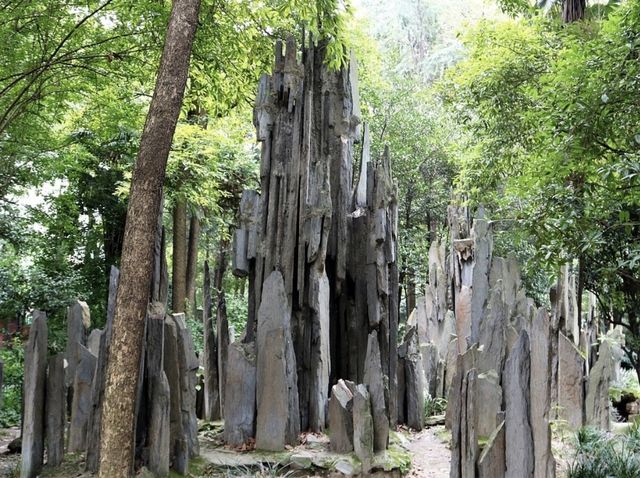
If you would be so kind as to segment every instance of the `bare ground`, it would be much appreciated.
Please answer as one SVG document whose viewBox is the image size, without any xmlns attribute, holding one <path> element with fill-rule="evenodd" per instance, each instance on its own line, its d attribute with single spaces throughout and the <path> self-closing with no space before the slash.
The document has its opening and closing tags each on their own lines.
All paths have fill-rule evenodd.
<svg viewBox="0 0 640 478">
<path fill-rule="evenodd" d="M 444 478 L 449 478 L 450 468 L 450 450 L 447 444 L 443 426 L 436 426 L 424 430 L 414 435 L 408 448 L 412 455 L 412 467 L 407 477 Z"/>
</svg>

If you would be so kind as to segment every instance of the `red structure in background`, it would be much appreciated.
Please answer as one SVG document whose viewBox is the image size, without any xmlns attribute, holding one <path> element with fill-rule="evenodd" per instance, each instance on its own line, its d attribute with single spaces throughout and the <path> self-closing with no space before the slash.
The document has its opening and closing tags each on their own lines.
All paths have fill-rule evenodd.
<svg viewBox="0 0 640 478">
<path fill-rule="evenodd" d="M 29 330 L 29 325 L 21 325 L 20 321 L 16 319 L 10 321 L 0 320 L 0 348 L 7 346 L 12 340 L 15 336 L 20 335 L 21 338 L 25 340 L 28 338 Z"/>
</svg>

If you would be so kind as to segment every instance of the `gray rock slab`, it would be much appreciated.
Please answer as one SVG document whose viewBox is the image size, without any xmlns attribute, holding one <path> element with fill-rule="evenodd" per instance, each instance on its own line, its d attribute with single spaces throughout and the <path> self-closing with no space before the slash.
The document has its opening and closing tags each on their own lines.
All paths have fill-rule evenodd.
<svg viewBox="0 0 640 478">
<path fill-rule="evenodd" d="M 44 445 L 45 395 L 46 380 L 48 328 L 45 313 L 40 311 L 34 311 L 28 339 L 25 349 L 25 364 L 23 389 L 24 397 L 23 425 L 22 432 L 21 478 L 31 478 L 36 476 L 40 473 L 43 462 Z"/>
<path fill-rule="evenodd" d="M 364 383 L 367 387 L 371 398 L 371 406 L 373 419 L 374 433 L 374 451 L 379 451 L 384 450 L 388 447 L 389 429 L 389 418 L 387 414 L 387 407 L 385 397 L 386 392 L 384 376 L 382 371 L 380 351 L 378 341 L 377 332 L 374 331 L 369 334 L 366 354 L 364 374 Z"/>
<path fill-rule="evenodd" d="M 584 423 L 584 359 L 572 341 L 560 332 L 558 342 L 558 395 L 559 417 L 567 422 L 570 428 L 576 430 L 582 427 Z"/>
<path fill-rule="evenodd" d="M 172 469 L 181 474 L 185 474 L 188 470 L 189 456 L 187 442 L 182 413 L 182 384 L 178 335 L 178 328 L 173 316 L 167 315 L 164 321 L 164 351 L 163 364 L 170 391 L 169 423 L 170 457 Z"/>
<path fill-rule="evenodd" d="M 100 344 L 102 333 L 102 329 L 93 329 L 89 335 L 87 342 L 87 348 L 94 356 L 98 357 L 99 354 Z"/>
<path fill-rule="evenodd" d="M 170 459 L 170 394 L 169 383 L 163 370 L 157 376 L 152 378 L 153 397 L 151 407 L 151 417 L 149 425 L 149 461 L 148 466 L 150 471 L 157 477 L 165 477 L 169 475 Z"/>
<path fill-rule="evenodd" d="M 505 425 L 503 420 L 499 425 L 491 434 L 478 460 L 477 471 L 477 478 L 504 478 L 505 474 Z"/>
<path fill-rule="evenodd" d="M 350 388 L 341 378 L 337 384 L 332 387 L 331 397 L 329 401 L 329 431 L 331 450 L 342 453 L 347 453 L 353 450 L 353 394 Z"/>
<path fill-rule="evenodd" d="M 257 406 L 256 447 L 263 450 L 278 451 L 284 450 L 285 445 L 297 444 L 299 431 L 300 431 L 296 363 L 291 334 L 290 321 L 291 321 L 290 310 L 282 275 L 277 271 L 273 271 L 263 285 L 262 298 L 258 314 L 257 351 L 257 378 L 256 382 Z"/>
<path fill-rule="evenodd" d="M 507 309 L 503 299 L 501 282 L 498 282 L 494 289 L 492 289 L 485 313 L 479 325 L 478 336 L 478 340 L 480 351 L 478 358 L 478 369 L 481 374 L 490 370 L 501 371 L 503 367 L 506 353 L 506 332 L 505 328 L 508 322 Z"/>
<path fill-rule="evenodd" d="M 173 316 L 177 326 L 178 336 L 178 342 L 179 362 L 181 369 L 181 409 L 183 424 L 183 428 L 190 457 L 194 457 L 199 454 L 198 427 L 196 409 L 196 398 L 197 372 L 199 368 L 199 361 L 195 353 L 191 333 L 186 324 L 184 314 L 175 314 Z"/>
<path fill-rule="evenodd" d="M 67 387 L 72 386 L 75 379 L 77 365 L 80 359 L 79 345 L 86 345 L 87 336 L 90 325 L 90 311 L 86 302 L 76 300 L 67 310 L 67 335 L 66 356 L 67 362 L 66 383 Z"/>
<path fill-rule="evenodd" d="M 438 394 L 439 372 L 439 353 L 436 345 L 432 343 L 421 344 L 420 347 L 423 364 L 423 369 L 425 381 L 424 385 L 430 396 L 435 398 Z"/>
<path fill-rule="evenodd" d="M 604 341 L 599 348 L 597 361 L 590 373 L 587 384 L 587 392 L 585 402 L 585 406 L 587 425 L 599 428 L 608 431 L 610 427 L 610 409 L 609 390 L 614 372 L 615 364 L 612 351 L 607 341 Z"/>
<path fill-rule="evenodd" d="M 78 348 L 79 360 L 76 369 L 76 375 L 73 384 L 73 396 L 71 414 L 71 420 L 69 428 L 69 438 L 68 451 L 73 452 L 84 451 L 86 446 L 87 433 L 92 405 L 92 393 L 93 381 L 97 358 L 84 346 L 79 344 Z"/>
<path fill-rule="evenodd" d="M 247 443 L 249 439 L 255 437 L 256 395 L 256 365 L 255 348 L 253 343 L 246 343 L 234 342 L 229 344 L 225 391 L 225 423 L 224 438 L 226 443 L 233 446 L 237 446 Z"/>
<path fill-rule="evenodd" d="M 506 464 L 505 478 L 532 478 L 534 471 L 534 449 L 530 417 L 530 353 L 529 338 L 526 331 L 522 331 L 512 351 L 507 359 L 503 373 L 503 384 L 505 400 L 505 420 L 506 426 L 505 430 L 506 444 L 505 458 Z"/>
<path fill-rule="evenodd" d="M 373 460 L 374 448 L 374 424 L 371 409 L 371 399 L 369 394 L 365 385 L 359 384 L 356 388 L 353 400 L 353 416 L 354 438 L 354 448 L 356 455 L 362 464 L 362 472 L 366 474 L 369 472 Z"/>
<path fill-rule="evenodd" d="M 497 417 L 499 413 L 502 409 L 503 395 L 499 377 L 495 370 L 490 370 L 479 375 L 477 381 L 477 392 L 478 426 L 477 433 L 479 437 L 486 439 L 490 436 L 497 427 L 499 423 Z"/>
<path fill-rule="evenodd" d="M 556 465 L 551 448 L 551 430 L 550 425 L 551 403 L 551 383 L 552 371 L 551 330 L 550 318 L 545 309 L 541 308 L 537 312 L 531 326 L 530 352 L 531 356 L 531 422 L 534 445 L 534 459 L 535 463 L 534 478 L 554 478 Z"/>
<path fill-rule="evenodd" d="M 330 346 L 330 284 L 325 270 L 318 272 L 317 268 L 313 268 L 310 274 L 310 302 L 312 311 L 311 366 L 311 375 L 309 409 L 309 430 L 316 432 L 324 431 L 326 420 L 326 410 L 328 401 L 329 379 L 331 367 Z"/>
<path fill-rule="evenodd" d="M 405 359 L 405 381 L 406 397 L 407 425 L 414 430 L 420 431 L 424 426 L 424 407 L 425 393 L 424 375 L 422 365 L 422 358 L 419 353 L 408 353 Z"/>
<path fill-rule="evenodd" d="M 61 353 L 49 358 L 47 374 L 46 413 L 47 465 L 55 467 L 62 463 L 64 456 L 64 433 L 66 425 L 66 393 L 64 369 L 64 354 Z"/>
</svg>

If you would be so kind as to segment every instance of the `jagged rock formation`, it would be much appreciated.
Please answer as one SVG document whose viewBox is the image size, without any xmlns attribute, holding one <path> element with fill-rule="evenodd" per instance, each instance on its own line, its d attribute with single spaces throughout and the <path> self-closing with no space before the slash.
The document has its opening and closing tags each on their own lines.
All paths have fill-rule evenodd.
<svg viewBox="0 0 640 478">
<path fill-rule="evenodd" d="M 69 310 L 70 326 L 66 353 L 49 358 L 47 371 L 47 327 L 45 314 L 35 311 L 25 354 L 25 406 L 21 476 L 29 477 L 37 476 L 42 466 L 45 447 L 45 428 L 48 465 L 58 466 L 64 458 L 65 428 L 69 421 L 67 452 L 86 452 L 85 466 L 89 470 L 97 470 L 99 455 L 101 410 L 118 276 L 118 270 L 112 267 L 105 329 L 92 335 L 91 348 L 99 353 L 97 358 L 86 345 L 86 326 L 89 322 L 88 305 L 76 301 Z M 145 349 L 142 354 L 136 425 L 136 451 L 138 463 L 146 466 L 158 476 L 167 476 L 170 468 L 181 474 L 187 474 L 189 460 L 199 453 L 196 414 L 196 373 L 199 363 L 195 355 L 191 336 L 185 324 L 183 314 L 166 315 L 164 303 L 154 301 L 148 308 Z M 66 378 L 70 372 L 64 370 L 64 359 L 75 362 L 74 378 L 71 383 L 73 398 L 69 415 L 66 406 Z M 167 276 L 160 270 L 159 277 Z"/>
<path fill-rule="evenodd" d="M 261 309 L 276 302 L 283 316 L 290 316 L 290 338 L 295 354 L 286 363 L 296 365 L 298 415 L 295 426 L 288 423 L 293 417 L 280 416 L 277 428 L 320 431 L 326 427 L 330 386 L 343 379 L 369 386 L 376 451 L 387 447 L 389 423 L 396 418 L 397 322 L 398 318 L 397 222 L 397 208 L 388 151 L 378 164 L 370 158 L 368 133 L 365 128 L 361 169 L 358 182 L 354 184 L 353 160 L 354 143 L 361 140 L 361 134 L 355 61 L 339 71 L 329 70 L 324 62 L 325 47 L 323 43 L 304 47 L 300 63 L 295 42 L 290 38 L 285 49 L 278 43 L 273 75 L 261 78 L 254 115 L 258 141 L 262 144 L 261 175 L 261 195 L 246 190 L 242 198 L 238 229 L 235 234 L 233 264 L 235 274 L 249 277 L 248 325 L 242 343 L 255 343 L 256 352 L 258 406 L 256 438 L 264 437 L 266 424 L 261 420 L 261 406 L 273 411 L 281 398 L 274 393 L 264 395 L 261 370 L 272 362 L 263 352 L 272 346 L 261 333 Z M 281 277 L 282 289 L 277 291 L 268 286 L 275 271 Z M 293 381 L 289 378 L 282 385 L 293 391 Z M 289 396 L 282 403 L 291 405 L 295 401 Z M 267 443 L 259 439 L 258 447 Z"/>
</svg>

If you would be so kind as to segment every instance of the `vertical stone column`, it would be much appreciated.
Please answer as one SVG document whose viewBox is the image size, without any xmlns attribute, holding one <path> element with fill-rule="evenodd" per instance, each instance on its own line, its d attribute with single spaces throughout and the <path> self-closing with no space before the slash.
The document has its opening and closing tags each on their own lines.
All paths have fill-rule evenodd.
<svg viewBox="0 0 640 478">
<path fill-rule="evenodd" d="M 86 346 L 87 335 L 90 327 L 90 313 L 88 305 L 84 302 L 80 301 L 75 301 L 67 310 L 67 342 L 65 356 L 67 361 L 66 378 L 66 383 L 67 387 L 72 387 L 76 374 L 76 368 L 80 359 L 80 346 Z"/>
<path fill-rule="evenodd" d="M 75 378 L 73 384 L 73 395 L 71 419 L 69 430 L 69 451 L 74 452 L 84 451 L 87 444 L 87 435 L 89 428 L 89 422 L 92 404 L 92 394 L 93 382 L 96 365 L 96 358 L 87 348 L 82 345 L 78 345 L 77 349 L 79 360 L 77 364 Z"/>
<path fill-rule="evenodd" d="M 61 353 L 49 358 L 47 371 L 46 404 L 46 430 L 47 452 L 47 465 L 54 467 L 58 466 L 62 463 L 64 456 L 64 435 L 66 424 L 66 392 L 64 372 L 64 354 Z"/>
<path fill-rule="evenodd" d="M 217 343 L 212 314 L 213 308 L 212 308 L 211 285 L 208 261 L 205 261 L 204 267 L 203 294 L 204 298 L 203 303 L 203 324 L 204 346 L 203 360 L 204 372 L 204 418 L 209 421 L 219 419 L 220 417 L 220 395 L 219 376 L 218 372 L 219 368 Z"/>
<path fill-rule="evenodd" d="M 584 424 L 584 359 L 572 341 L 563 334 L 559 333 L 558 360 L 558 398 L 559 414 L 560 418 L 567 421 L 570 427 L 574 430 L 581 428 Z"/>
<path fill-rule="evenodd" d="M 530 408 L 531 403 L 530 386 L 531 367 L 529 351 L 529 338 L 526 331 L 522 331 L 506 362 L 503 374 L 505 408 L 506 478 L 532 478 L 534 474 L 534 443 L 532 434 Z"/>
<path fill-rule="evenodd" d="M 48 328 L 45 313 L 37 310 L 32 313 L 32 322 L 27 343 L 25 349 L 25 366 L 23 390 L 24 396 L 23 426 L 22 433 L 21 478 L 31 478 L 39 475 L 43 464 L 45 416 L 45 392 L 46 380 Z"/>
<path fill-rule="evenodd" d="M 117 291 L 119 279 L 119 271 L 116 267 L 112 266 L 110 272 L 106 322 L 104 330 L 101 336 L 98 356 L 92 390 L 91 407 L 87 436 L 86 449 L 86 470 L 94 473 L 98 471 L 99 460 L 102 406 L 106 381 L 106 374 L 112 331 L 113 321 Z"/>
<path fill-rule="evenodd" d="M 257 355 L 257 378 L 256 382 L 257 404 L 256 448 L 274 451 L 283 451 L 286 445 L 296 445 L 300 431 L 296 363 L 291 336 L 290 312 L 282 275 L 276 271 L 271 273 L 264 284 L 262 299 L 258 314 Z"/>
</svg>

